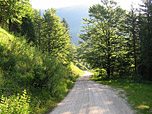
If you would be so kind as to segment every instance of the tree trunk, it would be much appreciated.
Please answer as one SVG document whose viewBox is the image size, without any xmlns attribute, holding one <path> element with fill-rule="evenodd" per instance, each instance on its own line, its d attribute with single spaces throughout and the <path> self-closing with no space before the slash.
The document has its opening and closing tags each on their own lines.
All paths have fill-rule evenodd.
<svg viewBox="0 0 152 114">
<path fill-rule="evenodd" d="M 110 77 L 110 54 L 108 54 L 108 60 L 107 58 L 108 63 L 107 66 L 108 64 L 107 69 L 107 78 L 109 81 Z"/>
<path fill-rule="evenodd" d="M 12 29 L 12 22 L 10 18 L 9 20 L 9 30 L 11 33 Z"/>
<path fill-rule="evenodd" d="M 137 65 L 136 52 L 136 41 L 135 30 L 134 32 L 135 28 L 133 27 L 133 46 L 134 58 L 134 65 L 135 65 L 134 69 L 136 76 L 137 74 Z M 134 26 L 136 25 L 132 25 Z"/>
</svg>

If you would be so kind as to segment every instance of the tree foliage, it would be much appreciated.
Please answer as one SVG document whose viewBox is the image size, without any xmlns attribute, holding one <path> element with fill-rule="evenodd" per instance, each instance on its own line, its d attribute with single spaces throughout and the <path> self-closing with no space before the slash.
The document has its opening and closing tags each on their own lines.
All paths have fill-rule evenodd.
<svg viewBox="0 0 152 114">
<path fill-rule="evenodd" d="M 152 12 L 151 8 L 152 4 L 150 0 L 146 0 L 143 5 L 140 6 L 140 10 L 137 10 L 132 7 L 131 11 L 128 12 L 120 8 L 117 3 L 111 0 L 101 0 L 101 4 L 94 5 L 89 8 L 89 13 L 90 19 L 84 19 L 84 24 L 82 32 L 79 37 L 84 41 L 79 44 L 81 45 L 80 49 L 81 49 L 80 53 L 85 61 L 90 64 L 92 68 L 97 69 L 101 69 L 99 75 L 108 79 L 115 79 L 118 77 L 123 78 L 132 79 L 137 81 L 145 79 L 147 80 L 151 80 L 152 74 L 150 69 L 152 69 L 151 54 L 151 37 L 152 31 L 151 33 L 152 27 L 151 21 Z M 106 69 L 106 74 L 104 77 L 102 74 L 102 69 Z"/>
<path fill-rule="evenodd" d="M 31 96 L 31 100 L 30 104 L 30 108 L 29 110 L 33 113 L 44 113 L 44 104 L 46 107 L 46 102 L 48 102 L 48 98 L 52 102 L 57 102 L 51 100 L 52 96 L 55 100 L 56 99 L 62 98 L 66 93 L 72 86 L 74 81 L 77 77 L 78 73 L 74 73 L 77 69 L 72 63 L 72 54 L 71 37 L 69 32 L 69 28 L 68 24 L 64 18 L 61 22 L 59 17 L 55 14 L 57 10 L 53 9 L 49 9 L 45 10 L 44 14 L 36 9 L 32 9 L 32 7 L 28 0 L 0 0 L 0 27 L 1 27 L 14 34 L 14 36 L 8 34 L 7 32 L 0 28 L 0 101 L 4 107 L 11 104 L 11 103 L 15 104 L 13 100 L 16 100 L 15 95 L 12 97 L 8 97 L 13 101 L 8 104 L 2 101 L 1 100 L 1 95 L 5 96 L 6 100 L 10 100 L 6 98 L 7 97 L 14 94 L 21 93 L 25 88 L 28 92 L 28 95 Z M 14 104 L 12 107 L 15 113 L 16 107 L 15 109 Z M 0 105 L 0 111 L 2 111 L 2 107 Z M 48 104 L 52 106 L 55 104 Z M 82 73 L 80 69 L 78 70 Z"/>
<path fill-rule="evenodd" d="M 15 31 L 15 25 L 13 24 L 21 24 L 22 22 L 22 17 L 25 17 L 26 14 L 32 11 L 31 4 L 30 6 L 29 0 L 4 0 L 0 2 L 1 3 L 0 8 L 0 9 L 2 13 L 0 15 L 0 22 L 2 25 L 6 25 L 7 27 L 7 24 L 10 31 Z"/>
</svg>

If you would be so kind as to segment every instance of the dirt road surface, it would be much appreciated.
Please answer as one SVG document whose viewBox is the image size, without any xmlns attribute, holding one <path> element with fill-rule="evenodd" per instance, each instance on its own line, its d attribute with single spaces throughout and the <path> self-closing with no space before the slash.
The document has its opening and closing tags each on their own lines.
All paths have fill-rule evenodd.
<svg viewBox="0 0 152 114">
<path fill-rule="evenodd" d="M 91 74 L 87 72 L 85 72 L 87 73 L 83 76 L 77 79 L 77 80 L 74 87 L 73 88 L 69 93 L 65 99 L 55 107 L 53 111 L 48 114 L 134 114 L 134 112 L 122 98 L 118 97 L 118 93 L 111 88 L 111 87 L 100 84 L 89 80 Z"/>
</svg>

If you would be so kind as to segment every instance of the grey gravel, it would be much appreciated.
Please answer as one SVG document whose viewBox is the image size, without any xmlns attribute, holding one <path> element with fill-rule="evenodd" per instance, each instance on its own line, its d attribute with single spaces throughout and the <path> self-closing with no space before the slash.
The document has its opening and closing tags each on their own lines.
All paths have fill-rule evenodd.
<svg viewBox="0 0 152 114">
<path fill-rule="evenodd" d="M 69 93 L 65 99 L 55 107 L 53 111 L 48 114 L 134 114 L 134 112 L 130 107 L 125 100 L 119 97 L 117 92 L 112 89 L 111 87 L 94 82 L 96 81 L 91 81 L 90 78 L 91 73 L 86 72 L 86 74 L 77 79 L 77 80 L 73 88 Z"/>
</svg>

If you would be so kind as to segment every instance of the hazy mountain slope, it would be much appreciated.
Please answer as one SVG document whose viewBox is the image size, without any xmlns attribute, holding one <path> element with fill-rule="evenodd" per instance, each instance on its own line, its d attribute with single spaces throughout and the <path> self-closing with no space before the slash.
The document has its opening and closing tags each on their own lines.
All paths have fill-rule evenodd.
<svg viewBox="0 0 152 114">
<path fill-rule="evenodd" d="M 78 45 L 78 40 L 80 40 L 78 36 L 76 35 L 81 32 L 79 31 L 83 28 L 80 26 L 84 25 L 82 23 L 83 19 L 81 18 L 86 17 L 88 17 L 88 8 L 90 7 L 84 6 L 72 6 L 74 7 L 69 7 L 58 9 L 57 10 L 57 14 L 61 19 L 64 18 L 66 19 L 70 27 L 70 32 L 72 35 L 72 43 L 75 43 L 73 44 Z"/>
</svg>

